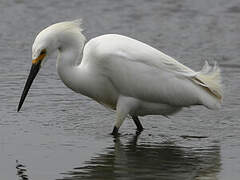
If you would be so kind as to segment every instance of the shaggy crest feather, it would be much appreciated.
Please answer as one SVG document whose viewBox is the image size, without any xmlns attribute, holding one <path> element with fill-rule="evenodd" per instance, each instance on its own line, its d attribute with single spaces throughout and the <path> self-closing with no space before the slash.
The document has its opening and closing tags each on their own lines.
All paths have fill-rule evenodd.
<svg viewBox="0 0 240 180">
<path fill-rule="evenodd" d="M 81 33 L 83 30 L 82 26 L 81 28 L 82 22 L 82 20 L 80 19 L 76 19 L 78 20 L 71 21 L 67 21 L 59 23 L 56 24 L 51 27 L 56 28 L 58 28 L 62 30 L 63 31 L 65 31 L 72 28 L 77 28 Z M 57 27 L 54 27 L 55 26 Z"/>
<path fill-rule="evenodd" d="M 85 29 L 82 28 L 82 19 L 77 19 L 69 22 L 78 27 L 81 32 Z"/>
<path fill-rule="evenodd" d="M 61 32 L 71 30 L 76 30 L 82 32 L 83 30 L 82 26 L 81 28 L 82 22 L 81 18 L 76 20 L 72 21 L 66 21 L 54 24 L 48 27 L 41 32 L 41 33 L 45 32 L 43 33 Z"/>
</svg>

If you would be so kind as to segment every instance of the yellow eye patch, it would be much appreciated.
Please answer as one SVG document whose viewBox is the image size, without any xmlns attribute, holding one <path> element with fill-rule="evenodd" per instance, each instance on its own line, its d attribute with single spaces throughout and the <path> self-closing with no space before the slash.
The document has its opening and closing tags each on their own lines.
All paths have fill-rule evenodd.
<svg viewBox="0 0 240 180">
<path fill-rule="evenodd" d="M 46 56 L 46 52 L 44 49 L 41 53 L 36 59 L 32 60 L 32 64 L 36 64 L 40 61 L 44 59 L 43 58 Z"/>
</svg>

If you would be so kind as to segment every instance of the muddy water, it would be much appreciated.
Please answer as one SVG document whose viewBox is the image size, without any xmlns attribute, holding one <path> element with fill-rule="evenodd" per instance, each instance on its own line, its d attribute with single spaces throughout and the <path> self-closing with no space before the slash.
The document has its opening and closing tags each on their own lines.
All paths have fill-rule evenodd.
<svg viewBox="0 0 240 180">
<path fill-rule="evenodd" d="M 237 180 L 240 176 L 240 100 L 239 92 L 240 86 L 240 35 L 240 4 L 238 0 L 180 0 L 150 0 L 125 0 L 119 1 L 109 0 L 87 1 L 71 0 L 67 1 L 45 0 L 0 0 L 0 7 L 0 142 L 0 179 L 30 179 L 34 180 L 51 179 L 174 179 L 202 179 Z M 135 128 L 132 120 L 126 120 L 121 130 L 122 136 L 116 140 L 107 134 L 112 130 L 114 119 L 114 113 L 85 97 L 74 93 L 63 85 L 56 73 L 55 66 L 55 58 L 51 58 L 40 72 L 34 83 L 21 112 L 17 113 L 16 109 L 24 83 L 31 65 L 31 46 L 35 36 L 42 28 L 59 21 L 76 19 L 83 18 L 85 33 L 88 39 L 106 33 L 117 33 L 129 36 L 145 42 L 161 50 L 194 69 L 198 71 L 207 59 L 211 64 L 215 60 L 221 65 L 225 90 L 225 97 L 222 109 L 218 111 L 211 111 L 201 107 L 187 108 L 168 119 L 160 116 L 149 116 L 141 119 L 146 130 L 139 136 L 135 136 Z"/>
</svg>

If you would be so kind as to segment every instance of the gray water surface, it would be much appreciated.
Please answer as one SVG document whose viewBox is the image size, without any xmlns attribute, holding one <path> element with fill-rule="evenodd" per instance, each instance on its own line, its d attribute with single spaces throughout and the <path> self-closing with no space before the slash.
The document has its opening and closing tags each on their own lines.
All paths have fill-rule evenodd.
<svg viewBox="0 0 240 180">
<path fill-rule="evenodd" d="M 16 179 L 43 180 L 66 179 L 70 180 L 81 179 L 115 179 L 119 180 L 132 179 L 183 179 L 238 180 L 240 176 L 240 98 L 239 94 L 240 84 L 240 2 L 236 0 L 114 0 L 70 0 L 66 1 L 48 0 L 0 0 L 0 152 L 0 179 L 9 180 Z M 200 70 L 206 59 L 211 63 L 217 61 L 222 70 L 222 76 L 225 87 L 225 95 L 222 109 L 215 111 L 211 111 L 203 107 L 195 107 L 187 108 L 172 117 L 152 116 L 141 118 L 145 130 L 138 137 L 135 133 L 135 126 L 131 119 L 126 120 L 120 130 L 121 136 L 115 140 L 110 134 L 115 118 L 114 112 L 110 111 L 88 98 L 73 92 L 65 87 L 57 75 L 55 65 L 55 57 L 50 58 L 41 70 L 32 87 L 21 111 L 17 113 L 16 108 L 31 65 L 31 47 L 37 33 L 45 27 L 60 21 L 71 20 L 79 18 L 83 18 L 84 33 L 88 39 L 107 33 L 114 33 L 126 35 L 145 42 L 175 58 L 184 64 L 196 70 Z"/>
</svg>

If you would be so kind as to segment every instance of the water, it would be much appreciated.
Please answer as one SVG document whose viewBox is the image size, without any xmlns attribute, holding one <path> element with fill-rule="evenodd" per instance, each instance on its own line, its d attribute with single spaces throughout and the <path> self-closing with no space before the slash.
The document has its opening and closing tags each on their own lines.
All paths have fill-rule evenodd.
<svg viewBox="0 0 240 180">
<path fill-rule="evenodd" d="M 240 175 L 240 123 L 239 118 L 240 98 L 239 94 L 240 84 L 240 35 L 240 4 L 238 0 L 193 0 L 162 0 L 127 0 L 117 1 L 109 0 L 87 1 L 71 0 L 67 1 L 29 0 L 0 0 L 0 7 L 0 100 L 0 179 L 40 180 L 45 179 L 51 180 L 56 179 L 119 179 L 201 179 L 238 180 Z M 132 120 L 126 120 L 120 130 L 122 134 L 120 138 L 114 140 L 108 133 L 112 130 L 115 114 L 89 99 L 73 92 L 63 85 L 56 73 L 55 64 L 55 58 L 51 58 L 45 65 L 34 82 L 21 112 L 17 113 L 16 108 L 31 65 L 31 46 L 37 32 L 49 25 L 56 22 L 75 19 L 80 17 L 84 19 L 85 34 L 88 39 L 106 33 L 117 33 L 129 36 L 145 42 L 167 53 L 195 70 L 199 70 L 206 59 L 211 63 L 216 60 L 221 66 L 225 88 L 225 96 L 223 106 L 219 111 L 211 111 L 201 107 L 187 108 L 169 119 L 159 116 L 148 116 L 141 119 L 145 129 L 141 135 L 135 136 L 135 127 Z"/>
</svg>

